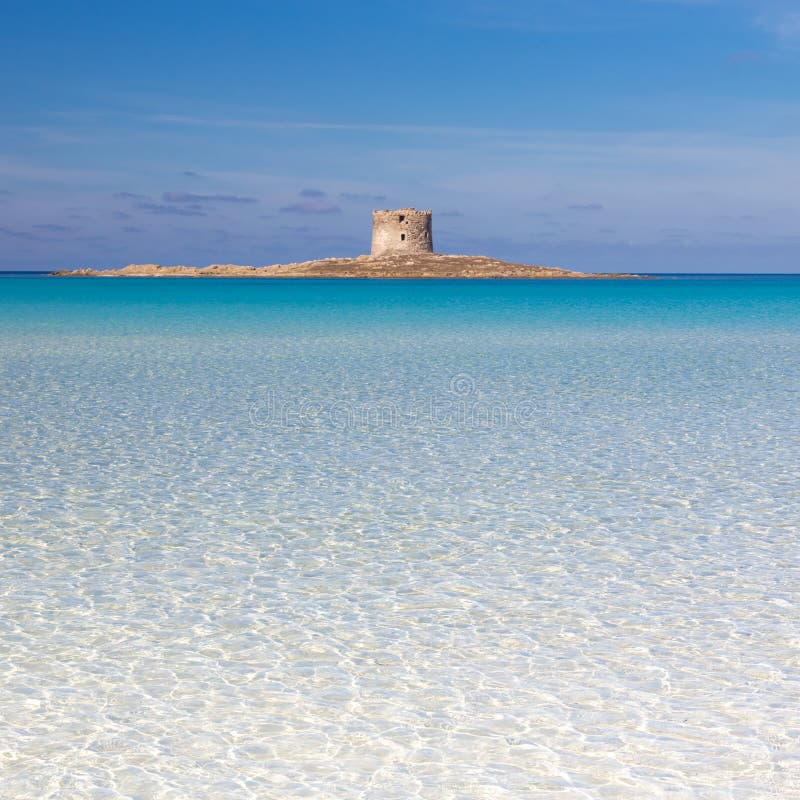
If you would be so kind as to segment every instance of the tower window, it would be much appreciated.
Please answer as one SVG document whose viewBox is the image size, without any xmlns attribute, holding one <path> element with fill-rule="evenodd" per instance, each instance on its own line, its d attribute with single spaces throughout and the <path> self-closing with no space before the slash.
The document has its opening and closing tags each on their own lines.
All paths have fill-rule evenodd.
<svg viewBox="0 0 800 800">
<path fill-rule="evenodd" d="M 400 238 L 401 238 L 401 241 L 405 241 L 406 237 L 407 236 L 403 233 Z"/>
<path fill-rule="evenodd" d="M 405 215 L 399 215 L 399 221 L 402 222 L 405 220 Z"/>
</svg>

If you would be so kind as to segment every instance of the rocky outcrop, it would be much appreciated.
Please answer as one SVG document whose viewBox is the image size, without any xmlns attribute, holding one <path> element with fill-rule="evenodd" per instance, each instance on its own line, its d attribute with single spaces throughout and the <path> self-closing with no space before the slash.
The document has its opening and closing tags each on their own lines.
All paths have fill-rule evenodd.
<svg viewBox="0 0 800 800">
<path fill-rule="evenodd" d="M 423 254 L 409 254 L 378 257 L 362 256 L 355 258 L 331 258 L 313 261 L 259 267 L 215 264 L 206 267 L 164 266 L 153 264 L 134 264 L 118 269 L 95 270 L 91 269 L 60 270 L 50 274 L 60 277 L 192 277 L 304 278 L 441 279 L 601 279 L 638 277 L 624 274 L 592 274 L 550 267 L 512 263 L 482 256 Z"/>
</svg>

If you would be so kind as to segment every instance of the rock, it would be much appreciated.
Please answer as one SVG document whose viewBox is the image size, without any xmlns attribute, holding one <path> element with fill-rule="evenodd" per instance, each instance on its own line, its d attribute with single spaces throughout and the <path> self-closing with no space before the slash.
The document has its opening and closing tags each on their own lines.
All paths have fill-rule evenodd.
<svg viewBox="0 0 800 800">
<path fill-rule="evenodd" d="M 213 264 L 206 267 L 168 266 L 153 264 L 129 265 L 120 269 L 96 270 L 92 269 L 60 270 L 50 274 L 59 277 L 225 277 L 308 278 L 332 277 L 339 278 L 405 279 L 424 278 L 477 279 L 607 279 L 636 278 L 641 276 L 622 274 L 592 274 L 550 267 L 506 262 L 483 256 L 447 255 L 422 253 L 411 255 L 390 255 L 381 257 L 361 256 L 354 258 L 329 258 L 313 261 L 257 267 L 226 264 Z"/>
</svg>

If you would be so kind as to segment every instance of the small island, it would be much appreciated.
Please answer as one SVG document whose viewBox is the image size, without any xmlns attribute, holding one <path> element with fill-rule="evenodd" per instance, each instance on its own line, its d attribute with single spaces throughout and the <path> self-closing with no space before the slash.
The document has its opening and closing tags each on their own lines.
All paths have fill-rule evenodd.
<svg viewBox="0 0 800 800">
<path fill-rule="evenodd" d="M 391 211 L 373 211 L 372 254 L 349 258 L 328 258 L 303 262 L 254 267 L 229 264 L 214 264 L 205 267 L 183 266 L 165 266 L 154 264 L 133 264 L 117 269 L 91 269 L 59 270 L 50 274 L 59 277 L 127 277 L 316 278 L 421 279 L 603 279 L 636 278 L 640 276 L 619 273 L 607 274 L 586 273 L 552 267 L 507 262 L 484 256 L 437 254 L 433 252 L 431 212 L 407 208 Z"/>
</svg>

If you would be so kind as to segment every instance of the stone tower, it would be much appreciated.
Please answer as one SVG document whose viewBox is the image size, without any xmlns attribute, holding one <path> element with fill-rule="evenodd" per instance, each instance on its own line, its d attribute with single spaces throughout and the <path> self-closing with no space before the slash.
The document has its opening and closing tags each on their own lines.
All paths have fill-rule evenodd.
<svg viewBox="0 0 800 800">
<path fill-rule="evenodd" d="M 396 254 L 433 253 L 432 236 L 432 214 L 431 210 L 419 211 L 413 208 L 405 208 L 396 210 L 373 210 L 373 225 L 371 255 L 375 257 Z"/>
</svg>

